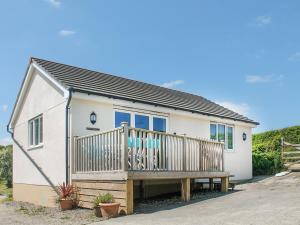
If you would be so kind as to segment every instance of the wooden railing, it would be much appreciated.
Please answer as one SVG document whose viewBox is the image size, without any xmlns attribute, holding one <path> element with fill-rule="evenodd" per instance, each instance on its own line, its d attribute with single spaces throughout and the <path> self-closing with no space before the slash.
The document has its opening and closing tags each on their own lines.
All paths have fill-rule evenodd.
<svg viewBox="0 0 300 225">
<path fill-rule="evenodd" d="M 73 173 L 104 171 L 116 171 L 120 170 L 127 171 L 224 171 L 223 154 L 224 144 L 219 142 L 212 141 L 165 133 L 133 128 L 129 128 L 125 122 L 122 127 L 109 131 L 92 135 L 75 138 L 73 152 Z"/>
<path fill-rule="evenodd" d="M 118 128 L 113 130 L 100 133 L 94 135 L 90 135 L 79 137 L 74 137 L 73 160 L 73 172 L 82 172 L 103 171 L 122 170 L 123 167 L 121 159 L 122 157 L 122 129 Z"/>
</svg>

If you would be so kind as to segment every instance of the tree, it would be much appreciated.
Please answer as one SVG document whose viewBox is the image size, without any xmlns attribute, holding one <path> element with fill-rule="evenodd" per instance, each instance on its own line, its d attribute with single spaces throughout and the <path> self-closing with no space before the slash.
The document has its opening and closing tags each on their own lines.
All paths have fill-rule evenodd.
<svg viewBox="0 0 300 225">
<path fill-rule="evenodd" d="M 6 147 L 1 149 L 0 152 L 0 179 L 4 180 L 6 183 L 7 187 L 12 187 L 12 146 L 10 145 L 11 146 L 6 146 Z"/>
</svg>

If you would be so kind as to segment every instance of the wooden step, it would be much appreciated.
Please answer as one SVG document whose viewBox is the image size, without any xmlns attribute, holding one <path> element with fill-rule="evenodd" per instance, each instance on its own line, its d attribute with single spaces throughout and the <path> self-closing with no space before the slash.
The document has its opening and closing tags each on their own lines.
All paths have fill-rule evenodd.
<svg viewBox="0 0 300 225">
<path fill-rule="evenodd" d="M 296 156 L 294 157 L 284 157 L 283 160 L 300 160 L 300 156 Z"/>
<path fill-rule="evenodd" d="M 292 164 L 294 165 L 290 165 L 288 168 L 290 171 L 295 172 L 300 172 L 300 164 Z"/>
<path fill-rule="evenodd" d="M 296 154 L 300 154 L 300 151 L 291 151 L 287 152 L 283 152 L 284 155 Z"/>
</svg>

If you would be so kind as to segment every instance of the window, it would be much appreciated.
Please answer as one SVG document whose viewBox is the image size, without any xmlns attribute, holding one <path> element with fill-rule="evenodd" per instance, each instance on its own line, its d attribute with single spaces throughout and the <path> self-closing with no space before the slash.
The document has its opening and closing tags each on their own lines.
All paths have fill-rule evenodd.
<svg viewBox="0 0 300 225">
<path fill-rule="evenodd" d="M 35 146 L 39 145 L 43 143 L 43 117 L 41 116 L 39 116 L 29 121 L 28 125 L 29 137 L 29 146 Z"/>
<path fill-rule="evenodd" d="M 135 117 L 135 128 L 139 128 L 149 130 L 149 118 L 148 116 L 140 115 L 136 114 Z"/>
<path fill-rule="evenodd" d="M 222 125 L 218 124 L 218 141 L 221 142 L 225 142 L 225 125 Z"/>
<path fill-rule="evenodd" d="M 129 127 L 130 125 L 130 113 L 120 112 L 115 112 L 115 127 L 120 127 L 122 122 L 127 122 Z"/>
<path fill-rule="evenodd" d="M 229 149 L 233 149 L 233 127 L 228 126 L 227 129 L 227 148 Z"/>
<path fill-rule="evenodd" d="M 120 127 L 122 122 L 127 122 L 129 126 L 131 126 L 140 129 L 151 130 L 161 132 L 166 132 L 167 130 L 167 117 L 165 117 L 157 115 L 151 115 L 150 113 L 144 112 L 129 112 L 124 111 L 124 112 L 119 111 L 115 111 L 115 119 L 114 126 L 116 127 Z"/>
<path fill-rule="evenodd" d="M 162 132 L 166 132 L 166 119 L 163 118 L 153 117 L 153 130 L 156 131 Z"/>
<path fill-rule="evenodd" d="M 210 123 L 210 139 L 212 140 L 216 140 L 220 142 L 224 142 L 225 144 L 225 148 L 228 150 L 233 150 L 234 144 L 233 136 L 234 130 L 235 129 L 231 126 L 226 125 L 222 124 L 216 124 L 212 123 L 211 125 Z"/>
<path fill-rule="evenodd" d="M 217 140 L 217 125 L 215 124 L 210 124 L 210 139 L 213 140 Z"/>
</svg>

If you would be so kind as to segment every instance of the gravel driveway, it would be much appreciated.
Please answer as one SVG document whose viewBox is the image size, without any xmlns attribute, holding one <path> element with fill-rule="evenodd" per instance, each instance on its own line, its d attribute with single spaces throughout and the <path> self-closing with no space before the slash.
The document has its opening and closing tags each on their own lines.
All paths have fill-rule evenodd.
<svg viewBox="0 0 300 225">
<path fill-rule="evenodd" d="M 57 208 L 53 208 L 39 207 L 28 203 L 14 202 L 9 202 L 0 204 L 0 225 L 11 225 L 9 224 L 17 225 L 44 225 L 42 224 L 51 225 L 59 225 L 63 224 L 68 225 L 73 225 L 90 224 L 94 222 L 102 220 L 102 218 L 95 217 L 92 210 L 82 209 L 77 209 L 63 212 Z"/>
<path fill-rule="evenodd" d="M 218 192 L 209 193 L 196 195 L 192 201 L 187 204 L 174 199 L 158 202 L 151 202 L 149 205 L 141 204 L 137 207 L 136 214 L 103 221 L 93 215 L 93 211 L 89 210 L 80 209 L 64 212 L 57 209 L 49 208 L 35 207 L 29 204 L 11 202 L 11 203 L 0 204 L 0 224 L 6 225 L 11 224 L 33 225 L 48 224 L 46 225 L 63 224 L 125 225 L 135 225 L 170 225 L 168 224 L 189 225 L 201 224 L 208 225 L 232 225 L 236 224 L 243 225 L 287 225 L 300 224 L 300 173 L 293 173 L 282 177 L 275 177 L 259 178 L 250 183 L 237 186 L 236 191 L 224 195 Z"/>
</svg>

